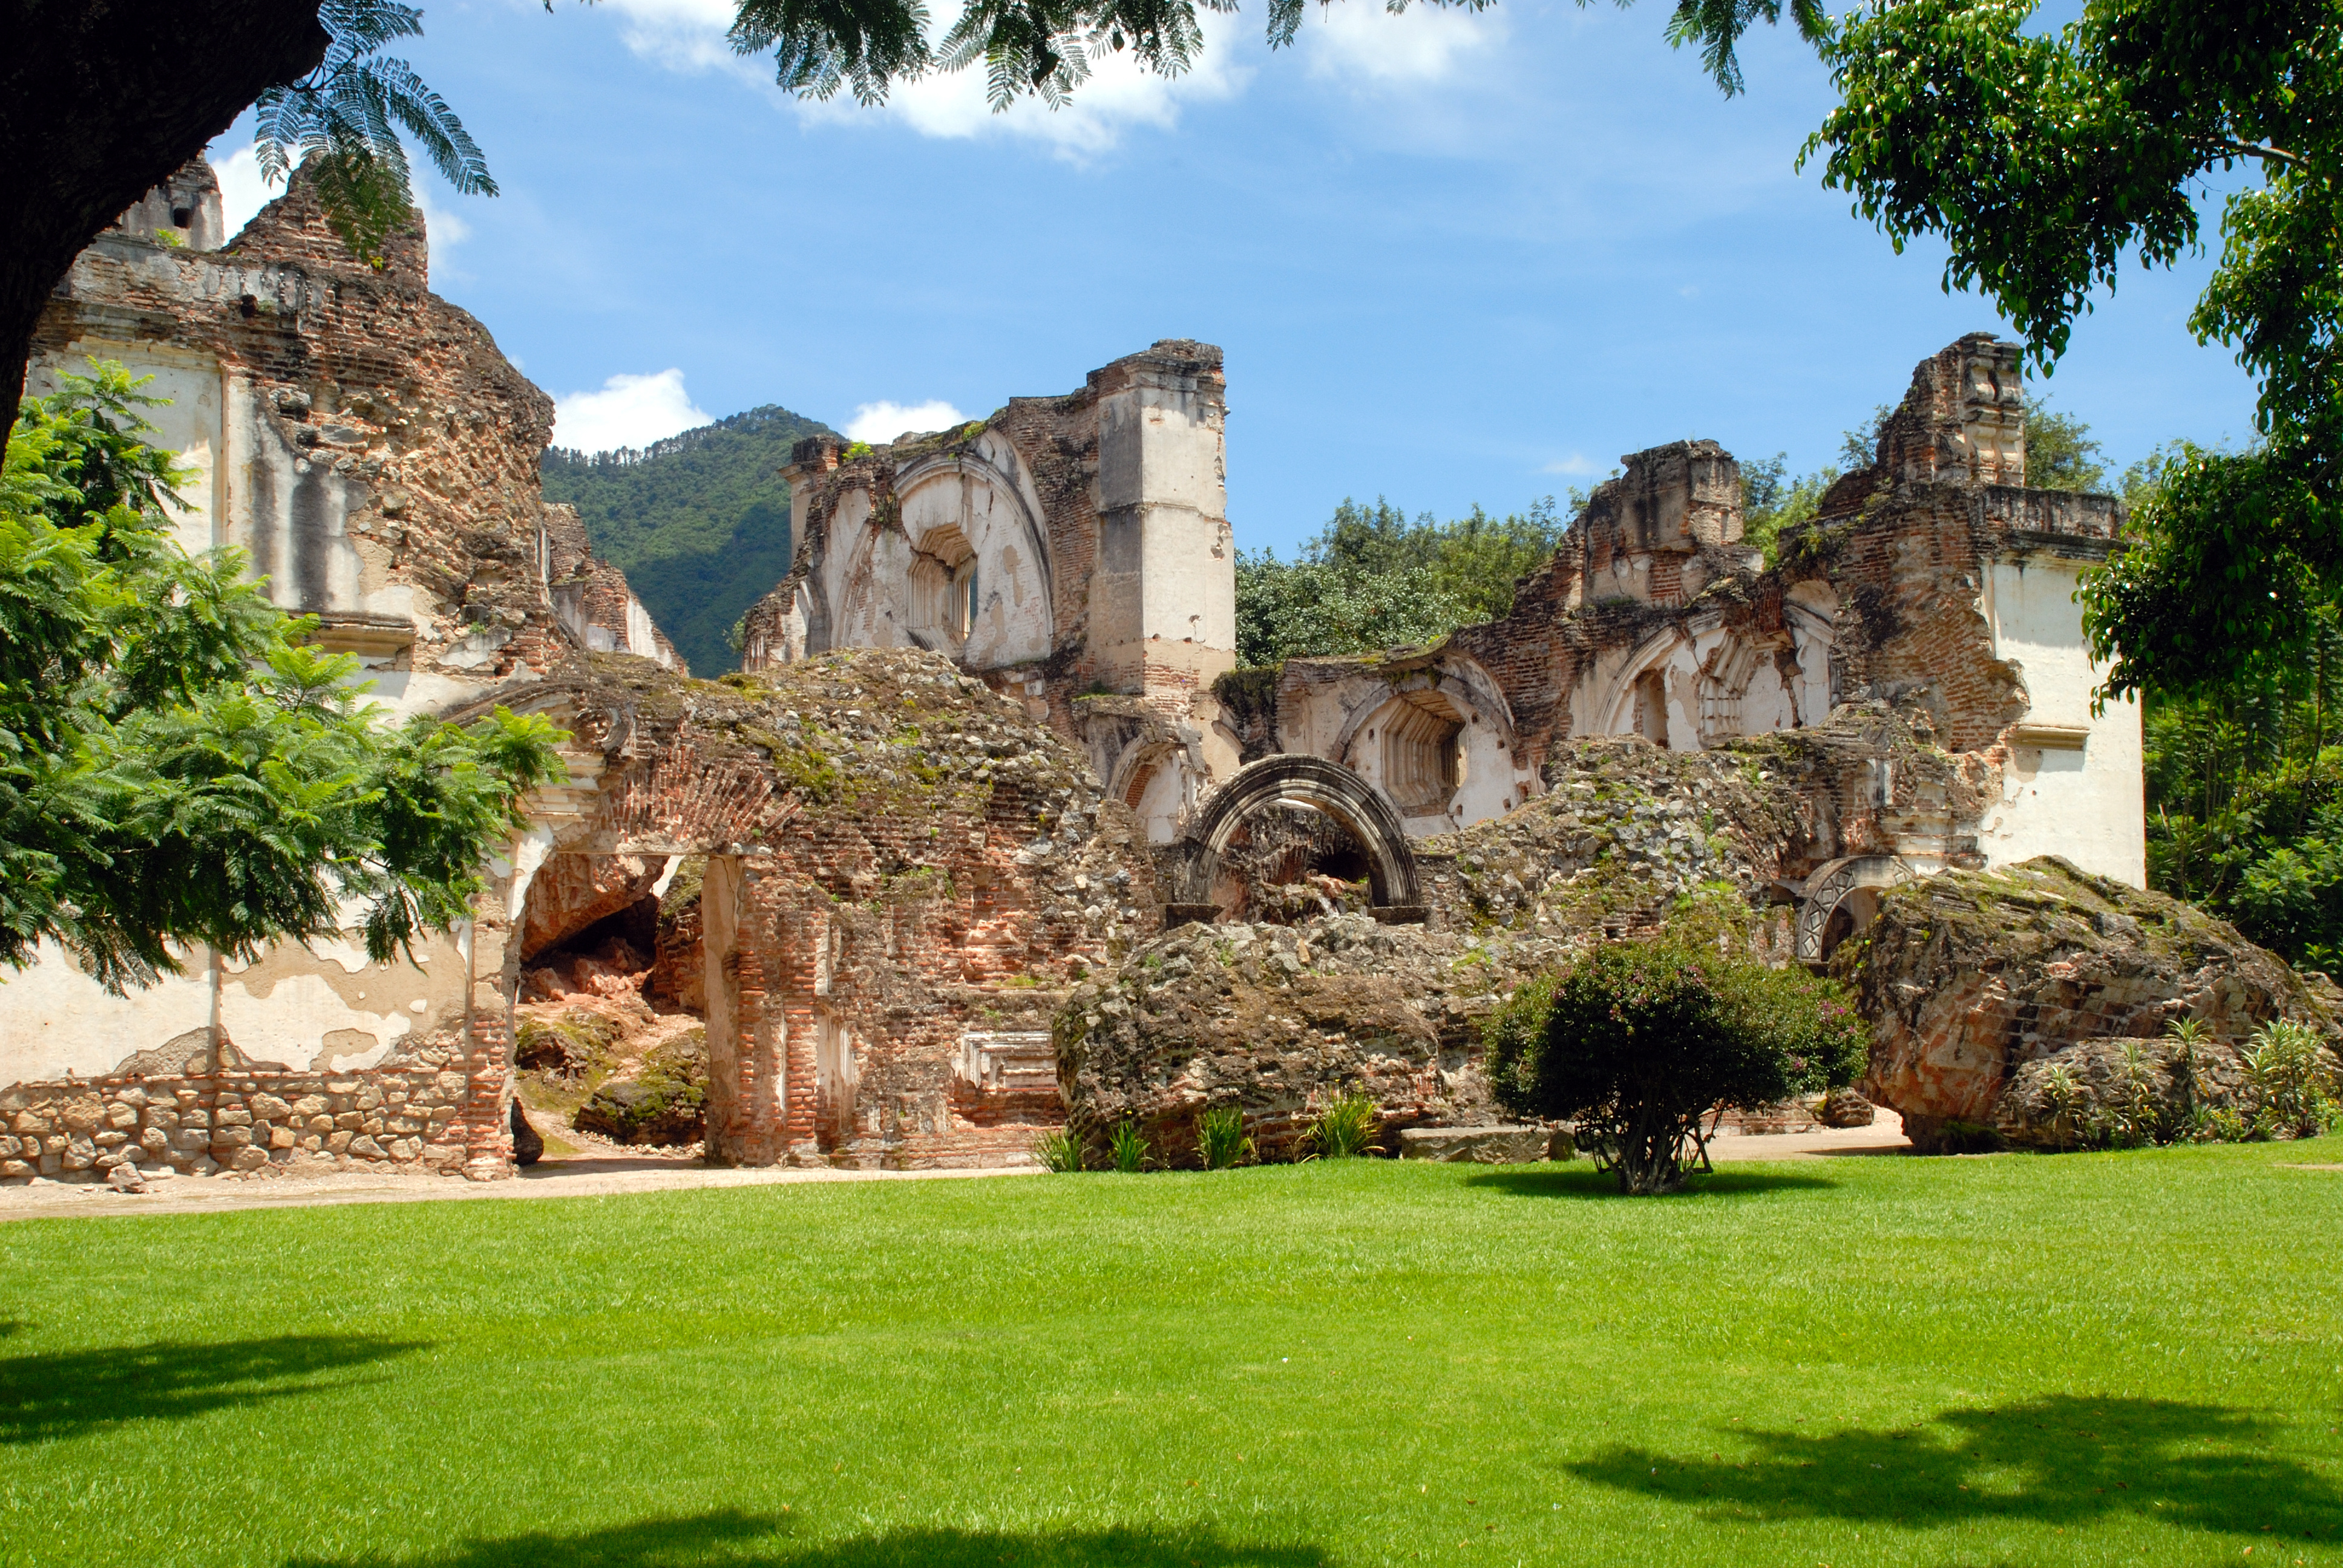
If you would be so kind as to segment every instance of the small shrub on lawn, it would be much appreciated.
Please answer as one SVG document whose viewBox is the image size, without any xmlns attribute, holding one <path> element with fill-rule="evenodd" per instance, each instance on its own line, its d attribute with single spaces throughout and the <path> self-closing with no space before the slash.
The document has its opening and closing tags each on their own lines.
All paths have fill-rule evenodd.
<svg viewBox="0 0 2343 1568">
<path fill-rule="evenodd" d="M 1198 1152 L 1206 1170 L 1232 1169 L 1253 1156 L 1253 1141 L 1245 1132 L 1242 1110 L 1234 1105 L 1206 1110 L 1199 1122 Z"/>
<path fill-rule="evenodd" d="M 1627 1194 L 1674 1191 L 1706 1153 L 1703 1123 L 1728 1108 L 1751 1110 L 1849 1082 L 1866 1059 L 1867 1034 L 1840 986 L 1798 969 L 1773 970 L 1689 929 L 1673 929 L 1656 938 L 1604 944 L 1556 976 L 1523 986 L 1484 1028 L 1491 1080 L 1500 1102 L 1524 1118 L 1575 1121 L 1580 1141 Z"/>
<path fill-rule="evenodd" d="M 1381 1147 L 1374 1140 L 1380 1129 L 1380 1115 L 1372 1098 L 1355 1093 L 1337 1097 L 1317 1116 L 1305 1135 L 1315 1157 L 1329 1159 L 1353 1158 L 1381 1151 Z"/>
<path fill-rule="evenodd" d="M 2256 1031 L 2241 1059 L 2254 1101 L 2253 1126 L 2262 1137 L 2317 1137 L 2337 1122 L 2338 1109 L 2331 1092 L 2331 1077 L 2318 1033 L 2306 1024 L 2278 1019 Z"/>
<path fill-rule="evenodd" d="M 1126 1121 L 1117 1125 L 1110 1138 L 1109 1151 L 1113 1168 L 1117 1172 L 1136 1173 L 1144 1171 L 1150 1146 L 1131 1122 Z"/>
<path fill-rule="evenodd" d="M 1080 1172 L 1083 1168 L 1083 1150 L 1081 1139 L 1070 1129 L 1063 1129 L 1042 1135 L 1034 1144 L 1034 1154 L 1047 1171 L 1061 1173 Z"/>
</svg>

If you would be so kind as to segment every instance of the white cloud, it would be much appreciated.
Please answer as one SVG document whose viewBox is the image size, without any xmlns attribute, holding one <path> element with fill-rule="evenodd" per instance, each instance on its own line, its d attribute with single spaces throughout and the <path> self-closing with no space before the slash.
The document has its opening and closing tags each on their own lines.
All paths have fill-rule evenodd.
<svg viewBox="0 0 2343 1568">
<path fill-rule="evenodd" d="M 884 445 L 906 432 L 927 432 L 941 430 L 964 423 L 966 417 L 951 405 L 941 400 L 933 399 L 911 406 L 885 401 L 859 405 L 843 433 L 851 440 Z"/>
<path fill-rule="evenodd" d="M 470 225 L 453 211 L 439 206 L 427 181 L 417 179 L 413 186 L 416 200 L 425 220 L 429 268 L 436 278 L 449 257 L 453 247 L 471 236 Z"/>
<path fill-rule="evenodd" d="M 1584 476 L 1595 473 L 1597 466 L 1582 453 L 1574 452 L 1566 457 L 1544 464 L 1540 471 L 1544 473 L 1569 476 Z"/>
<path fill-rule="evenodd" d="M 1113 148 L 1130 126 L 1171 127 L 1183 102 L 1224 99 L 1240 92 L 1252 73 L 1229 62 L 1234 42 L 1233 19 L 1207 12 L 1200 19 L 1206 39 L 1192 69 L 1171 79 L 1141 70 L 1129 54 L 1112 54 L 1091 64 L 1091 73 L 1061 110 L 1024 98 L 1008 111 L 995 114 L 987 101 L 982 65 L 897 83 L 883 107 L 866 109 L 843 91 L 828 101 L 794 98 L 772 89 L 769 60 L 735 55 L 725 37 L 737 0 L 609 0 L 606 8 L 622 16 L 622 39 L 636 55 L 669 69 L 684 72 L 715 71 L 759 83 L 805 120 L 830 125 L 892 121 L 934 139 L 962 139 L 996 133 L 1043 141 L 1062 156 L 1078 163 Z M 936 8 L 932 35 L 940 37 L 956 18 L 960 7 L 949 0 Z"/>
<path fill-rule="evenodd" d="M 639 56 L 677 71 L 719 70 L 769 82 L 771 70 L 734 54 L 725 37 L 736 12 L 736 0 L 609 0 L 607 8 L 622 17 L 622 41 Z"/>
<path fill-rule="evenodd" d="M 554 445 L 591 453 L 642 446 L 681 431 L 711 423 L 711 417 L 694 405 L 685 389 L 683 371 L 674 367 L 651 375 L 614 374 L 599 391 L 583 391 L 556 397 Z"/>
<path fill-rule="evenodd" d="M 1428 85 L 1449 79 L 1468 56 L 1488 51 L 1503 40 L 1503 29 L 1500 16 L 1419 3 L 1396 15 L 1369 0 L 1344 0 L 1318 6 L 1318 17 L 1305 22 L 1296 37 L 1312 76 L 1387 86 Z"/>
<path fill-rule="evenodd" d="M 211 166 L 221 187 L 226 237 L 233 238 L 264 206 L 282 193 L 282 187 L 270 188 L 263 179 L 254 147 L 247 146 L 230 154 L 224 161 L 213 160 Z"/>
</svg>

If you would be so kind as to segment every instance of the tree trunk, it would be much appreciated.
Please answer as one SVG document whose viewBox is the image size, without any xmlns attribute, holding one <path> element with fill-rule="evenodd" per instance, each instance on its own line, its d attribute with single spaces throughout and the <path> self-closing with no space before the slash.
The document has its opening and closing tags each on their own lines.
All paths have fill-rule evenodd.
<svg viewBox="0 0 2343 1568">
<path fill-rule="evenodd" d="M 1634 1118 L 1622 1140 L 1616 1172 L 1623 1195 L 1659 1195 L 1681 1189 L 1684 1178 L 1681 1156 L 1688 1130 L 1681 1119 L 1647 1111 Z"/>
<path fill-rule="evenodd" d="M 329 40 L 318 20 L 319 0 L 0 0 L 0 452 L 15 420 L 35 329 L 45 303 L 80 250 L 144 194 L 198 154 L 267 87 L 297 80 L 319 64 Z"/>
</svg>

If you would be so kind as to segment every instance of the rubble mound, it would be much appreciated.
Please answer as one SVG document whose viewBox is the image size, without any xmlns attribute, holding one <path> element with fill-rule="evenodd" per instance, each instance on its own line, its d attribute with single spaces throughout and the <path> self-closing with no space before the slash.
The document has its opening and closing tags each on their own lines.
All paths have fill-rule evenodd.
<svg viewBox="0 0 2343 1568">
<path fill-rule="evenodd" d="M 707 1064 L 704 1030 L 696 1029 L 650 1050 L 634 1076 L 607 1081 L 598 1086 L 573 1117 L 573 1127 L 622 1144 L 678 1147 L 700 1141 L 705 1134 Z"/>
<path fill-rule="evenodd" d="M 1480 930 L 1501 928 L 1564 936 L 1621 933 L 1659 923 L 1677 898 L 1697 888 L 1729 889 L 1751 904 L 1760 900 L 1798 829 L 1798 803 L 1780 747 L 1762 739 L 1693 753 L 1668 751 L 1639 738 L 1603 738 L 1559 747 L 1545 767 L 1547 790 L 1499 818 L 1418 842 L 1418 853 L 1427 863 L 1427 892 L 1448 922 Z"/>
<path fill-rule="evenodd" d="M 2043 857 L 1996 871 L 1948 871 L 1888 890 L 1870 931 L 1840 946 L 1832 971 L 1853 985 L 1875 1038 L 1866 1094 L 1902 1114 L 1906 1132 L 1922 1151 L 1971 1147 L 1998 1131 L 2010 1141 L 2047 1146 L 2057 1140 L 2039 1091 L 2047 1065 L 2071 1062 L 2069 1076 L 2095 1098 L 2111 1091 L 2125 1039 L 2155 1048 L 2158 1076 L 2170 1091 L 2169 1042 L 2160 1040 L 2169 1020 L 2193 1016 L 2217 1046 L 2198 1049 L 2216 1083 L 2229 1083 L 2237 1047 L 2260 1025 L 2279 1016 L 2312 1024 L 2332 1039 L 2337 1028 L 2334 1000 L 2228 925 L 2176 900 L 2084 872 L 2059 857 Z"/>
<path fill-rule="evenodd" d="M 1479 936 L 1381 924 L 1365 915 L 1343 914 L 1284 924 L 1190 923 L 1140 947 L 1117 970 L 1080 986 L 1058 1015 L 1053 1032 L 1071 1126 L 1099 1152 L 1115 1125 L 1131 1121 L 1166 1165 L 1196 1166 L 1196 1123 L 1206 1108 L 1241 1107 L 1261 1160 L 1296 1159 L 1300 1135 L 1331 1099 L 1349 1091 L 1368 1094 L 1381 1109 L 1384 1152 L 1397 1153 L 1400 1131 L 1411 1127 L 1503 1123 L 1481 1068 L 1480 1021 L 1523 980 L 1566 960 L 1567 947 L 1554 940 Z"/>
</svg>

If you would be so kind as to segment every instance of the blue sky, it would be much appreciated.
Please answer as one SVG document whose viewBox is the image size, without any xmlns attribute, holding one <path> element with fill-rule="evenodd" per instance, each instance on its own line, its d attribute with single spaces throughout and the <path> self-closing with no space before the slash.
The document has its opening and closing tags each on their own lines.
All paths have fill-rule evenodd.
<svg viewBox="0 0 2343 1568">
<path fill-rule="evenodd" d="M 1065 110 L 988 114 L 973 74 L 918 83 L 880 111 L 791 101 L 721 44 L 726 0 L 432 1 L 407 56 L 467 120 L 504 191 L 490 201 L 429 188 L 435 288 L 479 317 L 531 377 L 560 400 L 563 444 L 638 442 L 764 402 L 885 436 L 1079 386 L 1087 370 L 1162 337 L 1198 337 L 1227 352 L 1230 508 L 1241 545 L 1290 548 L 1350 495 L 1453 516 L 1476 502 L 1500 511 L 1600 479 L 1624 452 L 1693 435 L 1806 469 L 1833 459 L 1843 430 L 1901 394 L 1915 362 L 1965 331 L 2000 325 L 1988 303 L 1940 292 L 1941 252 L 1918 246 L 1900 256 L 1794 158 L 1829 104 L 1825 75 L 1792 35 L 1762 30 L 1744 52 L 1749 92 L 1729 102 L 1661 35 L 1667 8 L 1504 2 L 1480 15 L 1416 10 L 1397 18 L 1359 0 L 1312 8 L 1296 48 L 1269 53 L 1258 8 L 1209 20 L 1201 68 L 1171 84 L 1108 68 Z M 2212 263 L 2206 255 L 2168 274 L 2133 271 L 2086 321 L 2048 389 L 2052 404 L 2088 419 L 2119 466 L 2167 438 L 2244 439 L 2252 388 L 2224 350 L 2197 347 L 2182 325 Z M 212 148 L 236 206 L 255 202 L 246 121 Z"/>
</svg>

